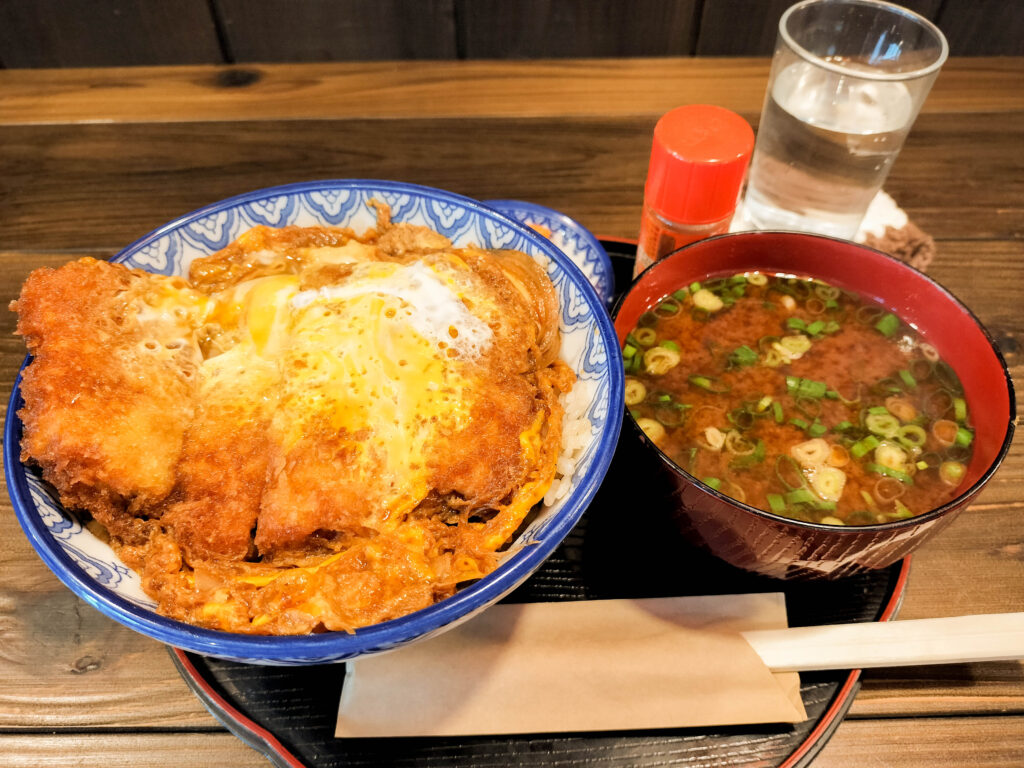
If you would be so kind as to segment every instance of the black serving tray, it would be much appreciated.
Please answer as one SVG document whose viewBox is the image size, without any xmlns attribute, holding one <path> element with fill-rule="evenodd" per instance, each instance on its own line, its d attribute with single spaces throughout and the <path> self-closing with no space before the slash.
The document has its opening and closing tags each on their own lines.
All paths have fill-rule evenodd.
<svg viewBox="0 0 1024 768">
<path fill-rule="evenodd" d="M 604 768 L 640 768 L 647 766 L 795 768 L 808 766 L 842 720 L 859 687 L 859 670 L 802 673 L 800 692 L 809 719 L 798 724 L 453 738 L 335 739 L 333 735 L 345 664 L 287 667 L 246 665 L 171 649 L 172 656 L 183 678 L 206 706 L 229 730 L 280 766 L 318 768 L 369 766 L 497 768 L 507 766 L 600 766 Z M 581 521 L 542 567 L 505 602 L 547 601 L 783 591 L 791 626 L 890 620 L 895 615 L 902 598 L 910 564 L 909 558 L 887 568 L 836 581 L 783 582 L 740 571 L 684 543 L 668 522 L 643 515 L 643 488 L 637 487 L 615 459 L 608 475 Z M 633 244 L 605 239 L 620 289 L 631 283 Z"/>
</svg>

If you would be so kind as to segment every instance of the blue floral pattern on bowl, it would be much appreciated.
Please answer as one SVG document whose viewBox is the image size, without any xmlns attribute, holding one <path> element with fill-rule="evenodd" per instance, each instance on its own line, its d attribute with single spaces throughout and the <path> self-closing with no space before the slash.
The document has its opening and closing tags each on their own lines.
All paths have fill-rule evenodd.
<svg viewBox="0 0 1024 768">
<path fill-rule="evenodd" d="M 395 182 L 367 180 L 329 180 L 259 190 L 213 204 L 179 218 L 127 247 L 112 260 L 164 275 L 186 273 L 192 259 L 219 250 L 254 225 L 343 225 L 362 231 L 375 225 L 376 214 L 369 201 L 381 200 L 391 205 L 392 221 L 425 225 L 449 237 L 458 246 L 521 249 L 546 268 L 561 301 L 562 356 L 577 373 L 583 413 L 589 422 L 589 440 L 579 454 L 568 493 L 557 502 L 543 507 L 492 574 L 428 609 L 350 633 L 335 632 L 304 636 L 268 637 L 243 635 L 194 627 L 156 614 L 153 601 L 142 591 L 138 575 L 126 567 L 109 546 L 72 511 L 65 510 L 36 468 L 20 463 L 21 422 L 16 413 L 23 405 L 18 377 L 8 405 L 4 439 L 5 475 L 14 508 L 24 531 L 41 558 L 70 589 L 104 614 L 150 637 L 193 652 L 252 663 L 290 665 L 335 662 L 389 649 L 438 633 L 474 615 L 513 590 L 547 558 L 582 515 L 609 467 L 619 431 L 623 406 L 623 375 L 619 365 L 611 365 L 618 348 L 614 331 L 600 299 L 589 282 L 553 243 L 474 200 L 436 189 Z"/>
<path fill-rule="evenodd" d="M 615 289 L 613 267 L 609 256 L 597 238 L 587 229 L 570 217 L 555 210 L 533 203 L 516 200 L 486 200 L 484 204 L 529 227 L 540 226 L 547 228 L 551 233 L 550 240 L 581 269 L 605 303 L 610 306 L 614 298 Z"/>
</svg>

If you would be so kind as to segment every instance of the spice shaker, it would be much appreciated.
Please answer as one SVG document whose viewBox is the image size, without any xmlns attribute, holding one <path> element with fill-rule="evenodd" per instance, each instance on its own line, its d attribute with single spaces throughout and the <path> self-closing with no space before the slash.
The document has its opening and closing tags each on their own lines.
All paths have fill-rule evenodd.
<svg viewBox="0 0 1024 768">
<path fill-rule="evenodd" d="M 667 254 L 691 242 L 728 231 L 754 144 L 754 133 L 748 122 L 732 111 L 713 105 L 686 105 L 674 109 L 662 116 L 655 126 L 649 169 L 645 187 L 644 202 L 634 276 Z"/>
</svg>

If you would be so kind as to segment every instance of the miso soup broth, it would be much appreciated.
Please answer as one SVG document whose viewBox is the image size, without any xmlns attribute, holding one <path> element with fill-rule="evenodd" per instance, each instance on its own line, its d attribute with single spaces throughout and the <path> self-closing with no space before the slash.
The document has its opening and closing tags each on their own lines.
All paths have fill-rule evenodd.
<svg viewBox="0 0 1024 768">
<path fill-rule="evenodd" d="M 913 328 L 879 304 L 820 281 L 754 272 L 683 286 L 643 314 L 623 346 L 626 406 L 648 437 L 681 468 L 723 493 L 758 508 L 796 519 L 838 525 L 860 525 L 892 521 L 924 513 L 955 497 L 970 457 L 974 435 L 962 387 L 953 370 Z"/>
</svg>

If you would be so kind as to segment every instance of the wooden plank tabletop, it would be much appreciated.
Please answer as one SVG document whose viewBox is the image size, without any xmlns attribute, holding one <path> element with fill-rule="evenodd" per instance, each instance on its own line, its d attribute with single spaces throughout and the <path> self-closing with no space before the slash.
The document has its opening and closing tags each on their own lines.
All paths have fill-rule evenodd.
<svg viewBox="0 0 1024 768">
<path fill-rule="evenodd" d="M 387 178 L 437 186 L 482 199 L 500 197 L 531 200 L 562 210 L 602 236 L 635 237 L 652 128 L 659 114 L 678 104 L 705 101 L 733 108 L 756 124 L 767 71 L 765 59 L 633 59 L 568 61 L 367 63 L 359 64 L 0 71 L 0 298 L 13 299 L 29 270 L 86 255 L 105 257 L 172 218 L 215 200 L 260 187 L 309 179 L 353 177 Z M 105 618 L 65 589 L 33 553 L 4 494 L 0 503 L 0 766 L 74 763 L 87 766 L 267 765 L 266 759 L 225 732 L 183 684 L 163 647 Z M 943 71 L 885 187 L 915 222 L 937 240 L 938 256 L 928 271 L 972 308 L 998 340 L 1020 393 L 1024 385 L 1024 58 L 952 59 Z M 1004 662 L 870 671 L 848 717 L 814 766 L 1021 766 L 1024 757 L 1024 663 Z M 900 618 L 921 618 L 1024 609 L 1024 453 L 1019 436 L 1007 460 L 979 501 L 915 556 Z M 24 353 L 10 313 L 0 315 L 0 396 L 6 398 Z"/>
</svg>

